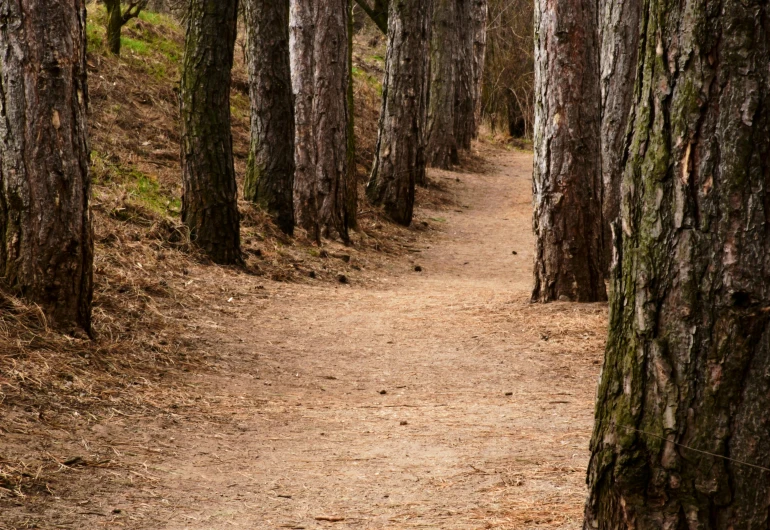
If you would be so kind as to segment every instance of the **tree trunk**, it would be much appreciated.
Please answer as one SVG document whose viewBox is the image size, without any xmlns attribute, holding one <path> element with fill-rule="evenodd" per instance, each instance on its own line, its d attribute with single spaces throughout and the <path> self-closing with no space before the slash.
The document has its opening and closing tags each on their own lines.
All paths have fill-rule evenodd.
<svg viewBox="0 0 770 530">
<path fill-rule="evenodd" d="M 86 14 L 84 0 L 49 0 L 43 3 L 32 0 L 6 0 L 0 4 L 0 105 L 0 253 L 0 278 L 5 287 L 39 305 L 55 329 L 72 333 L 90 333 L 91 321 L 93 241 L 89 205 L 90 183 L 86 117 L 88 97 L 86 59 Z"/>
<path fill-rule="evenodd" d="M 120 55 L 121 47 L 121 31 L 123 24 L 123 20 L 121 10 L 121 0 L 105 0 L 107 12 L 107 20 L 106 33 L 108 48 L 111 53 L 115 55 Z"/>
<path fill-rule="evenodd" d="M 232 139 L 230 120 L 230 89 L 237 20 L 238 0 L 191 0 L 185 43 L 185 51 L 180 95 L 182 130 L 182 157 L 183 179 L 182 220 L 189 228 L 192 241 L 198 246 L 216 263 L 231 264 L 241 262 L 237 189 L 233 162 Z"/>
<path fill-rule="evenodd" d="M 385 75 L 383 85 L 383 102 L 373 168 L 366 193 L 373 204 L 383 206 L 386 214 L 398 223 L 408 226 L 412 220 L 416 181 L 424 170 L 424 158 L 421 154 L 423 98 L 425 87 L 425 57 L 427 32 L 427 0 L 391 0 L 388 22 L 388 42 Z"/>
<path fill-rule="evenodd" d="M 244 184 L 244 198 L 257 204 L 272 216 L 279 228 L 287 234 L 293 234 L 294 225 L 293 187 L 294 183 L 294 115 L 289 58 L 289 0 L 246 0 L 245 6 L 251 110 L 251 144 L 248 166 Z"/>
<path fill-rule="evenodd" d="M 430 50 L 430 79 L 426 139 L 426 160 L 429 166 L 445 169 L 449 169 L 457 158 L 457 146 L 454 133 L 455 115 L 455 77 L 456 67 L 453 49 L 459 38 L 455 7 L 458 0 L 433 0 L 433 14 Z"/>
<path fill-rule="evenodd" d="M 388 31 L 388 8 L 389 0 L 374 0 L 372 8 L 369 5 L 369 0 L 355 0 L 355 1 L 371 19 L 383 34 L 387 35 Z"/>
<path fill-rule="evenodd" d="M 297 225 L 307 230 L 310 236 L 320 242 L 315 190 L 315 153 L 312 120 L 314 93 L 314 55 L 313 51 L 314 31 L 313 11 L 314 1 L 308 0 L 290 0 L 290 47 L 291 73 L 295 110 L 295 155 L 294 208 Z"/>
<path fill-rule="evenodd" d="M 481 122 L 482 100 L 483 77 L 485 62 L 487 34 L 487 26 L 488 4 L 488 0 L 472 0 L 474 37 L 473 44 L 473 103 L 474 107 L 473 122 L 473 138 L 477 138 Z"/>
<path fill-rule="evenodd" d="M 472 139 L 475 134 L 474 67 L 475 51 L 474 47 L 475 31 L 473 20 L 473 0 L 457 0 L 456 7 L 456 19 L 457 43 L 455 47 L 455 95 L 454 132 L 457 149 L 470 150 Z M 447 41 L 443 44 L 447 46 Z"/>
<path fill-rule="evenodd" d="M 348 110 L 347 133 L 347 166 L 348 170 L 347 179 L 347 197 L 346 214 L 347 224 L 350 229 L 355 229 L 358 225 L 357 215 L 358 211 L 358 179 L 356 159 L 355 116 L 353 68 L 353 49 L 354 21 L 353 16 L 354 0 L 347 0 L 348 4 L 348 58 L 347 69 L 348 79 L 347 100 Z"/>
<path fill-rule="evenodd" d="M 533 184 L 534 206 L 534 229 L 536 237 L 535 284 L 532 297 L 533 301 L 569 300 L 583 302 L 606 300 L 602 254 L 602 228 L 600 133 L 600 101 L 596 3 L 588 0 L 537 0 L 536 5 L 535 84 L 536 88 L 535 161 Z"/>
<path fill-rule="evenodd" d="M 642 4 L 641 0 L 604 0 L 600 3 L 601 79 L 602 115 L 601 138 L 602 150 L 603 207 L 604 225 L 604 261 L 605 271 L 609 268 L 612 255 L 610 225 L 619 217 L 620 203 L 620 190 L 624 161 L 624 154 L 629 135 L 629 113 L 632 107 L 634 83 L 636 73 L 639 37 L 639 26 Z"/>
<path fill-rule="evenodd" d="M 767 23 L 770 13 L 767 2 L 728 0 L 715 4 L 694 5 L 648 0 L 642 13 L 639 78 L 634 98 L 635 114 L 622 187 L 622 239 L 614 272 L 610 331 L 599 391 L 588 478 L 590 494 L 586 509 L 586 529 L 765 529 L 770 523 L 770 252 L 770 77 L 770 40 Z"/>
</svg>

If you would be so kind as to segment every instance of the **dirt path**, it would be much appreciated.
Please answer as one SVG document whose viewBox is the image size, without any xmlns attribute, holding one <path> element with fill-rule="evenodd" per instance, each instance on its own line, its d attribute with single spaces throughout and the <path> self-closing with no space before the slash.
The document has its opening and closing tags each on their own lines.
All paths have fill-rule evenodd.
<svg viewBox="0 0 770 530">
<path fill-rule="evenodd" d="M 483 148 L 490 167 L 484 174 L 451 173 L 460 208 L 435 213 L 437 222 L 445 222 L 445 232 L 414 256 L 421 273 L 404 263 L 401 271 L 365 286 L 268 286 L 269 296 L 238 299 L 238 319 L 210 324 L 220 331 L 211 345 L 230 367 L 217 376 L 201 376 L 198 390 L 210 415 L 223 420 L 169 425 L 165 446 L 170 456 L 148 471 L 160 478 L 153 487 L 156 506 L 165 506 L 166 528 L 218 529 L 223 528 L 425 528 L 448 529 L 507 528 L 579 528 L 595 385 L 601 359 L 605 306 L 560 304 L 539 307 L 528 303 L 532 257 L 530 180 L 531 155 Z"/>
</svg>

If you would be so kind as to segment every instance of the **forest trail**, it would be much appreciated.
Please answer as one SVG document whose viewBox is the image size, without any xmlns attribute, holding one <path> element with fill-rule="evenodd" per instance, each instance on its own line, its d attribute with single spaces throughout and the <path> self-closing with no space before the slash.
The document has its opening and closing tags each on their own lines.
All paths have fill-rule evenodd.
<svg viewBox="0 0 770 530">
<path fill-rule="evenodd" d="M 451 210 L 434 213 L 445 229 L 415 253 L 414 263 L 371 285 L 280 285 L 267 297 L 240 300 L 238 316 L 212 325 L 215 345 L 228 367 L 215 375 L 200 375 L 196 385 L 205 402 L 206 419 L 164 425 L 166 456 L 150 469 L 158 479 L 143 496 L 136 492 L 114 502 L 175 529 L 273 528 L 460 529 L 499 528 L 541 528 L 576 529 L 580 527 L 595 387 L 602 357 L 605 305 L 529 304 L 532 259 L 531 210 L 531 154 L 479 146 L 487 167 L 483 173 L 442 172 L 458 202 Z"/>
</svg>

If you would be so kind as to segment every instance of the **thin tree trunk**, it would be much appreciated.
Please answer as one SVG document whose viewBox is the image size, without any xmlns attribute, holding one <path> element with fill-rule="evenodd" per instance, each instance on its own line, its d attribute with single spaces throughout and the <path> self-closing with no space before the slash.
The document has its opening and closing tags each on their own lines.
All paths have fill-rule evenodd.
<svg viewBox="0 0 770 530">
<path fill-rule="evenodd" d="M 183 179 L 182 221 L 189 227 L 192 241 L 214 261 L 221 264 L 233 264 L 241 261 L 237 191 L 234 169 L 230 120 L 230 87 L 236 32 L 238 0 L 191 0 L 185 43 L 185 52 L 180 96 L 182 129 L 182 157 Z"/>
<path fill-rule="evenodd" d="M 67 332 L 90 333 L 91 323 L 93 239 L 88 201 L 90 192 L 89 161 L 86 120 L 88 94 L 86 60 L 86 14 L 84 0 L 49 0 L 44 3 L 33 0 L 6 0 L 0 4 L 0 131 L 0 278 L 5 287 L 39 305 L 48 317 L 52 327 Z"/>
<path fill-rule="evenodd" d="M 348 78 L 347 103 L 348 107 L 347 136 L 347 166 L 348 170 L 347 179 L 347 195 L 346 216 L 347 224 L 350 229 L 357 229 L 358 222 L 357 218 L 358 208 L 358 180 L 356 160 L 355 115 L 353 72 L 353 40 L 354 30 L 353 9 L 355 4 L 354 0 L 348 0 L 348 62 L 347 66 Z"/>
<path fill-rule="evenodd" d="M 474 106 L 473 125 L 473 138 L 477 138 L 481 122 L 483 77 L 486 51 L 487 31 L 488 0 L 473 0 L 473 26 L 474 30 L 473 53 L 473 102 Z"/>
<path fill-rule="evenodd" d="M 388 41 L 385 76 L 383 86 L 383 102 L 373 168 L 366 193 L 373 204 L 382 205 L 386 213 L 396 222 L 408 226 L 412 220 L 416 181 L 424 170 L 424 159 L 421 154 L 422 132 L 423 95 L 425 90 L 425 40 L 427 36 L 427 0 L 391 0 L 388 22 Z"/>
<path fill-rule="evenodd" d="M 348 105 L 348 17 L 347 0 L 330 0 L 316 5 L 315 19 L 315 33 L 313 43 L 314 65 L 314 96 L 311 120 L 315 155 L 315 190 L 318 230 L 323 237 L 332 237 L 336 234 L 344 241 L 348 241 L 348 135 L 349 110 Z"/>
<path fill-rule="evenodd" d="M 107 12 L 107 20 L 106 33 L 108 48 L 111 53 L 115 55 L 120 55 L 121 47 L 121 32 L 123 24 L 123 20 L 121 10 L 121 4 L 120 0 L 105 0 Z"/>
<path fill-rule="evenodd" d="M 455 115 L 455 77 L 456 67 L 453 49 L 459 38 L 456 17 L 456 8 L 457 0 L 433 0 L 433 15 L 430 51 L 430 88 L 427 116 L 427 128 L 426 161 L 429 166 L 445 169 L 449 169 L 457 158 L 457 146 L 454 133 Z"/>
<path fill-rule="evenodd" d="M 293 187 L 294 183 L 294 114 L 289 57 L 289 0 L 246 0 L 245 6 L 251 109 L 251 144 L 248 166 L 244 184 L 244 198 L 257 204 L 272 216 L 279 228 L 287 234 L 293 234 L 294 224 Z"/>
<path fill-rule="evenodd" d="M 536 237 L 535 284 L 532 301 L 570 300 L 584 302 L 607 300 L 602 259 L 602 213 L 601 192 L 599 56 L 597 37 L 597 5 L 591 0 L 537 0 L 536 5 L 536 97 L 535 160 L 533 184 L 534 208 L 534 229 Z"/>
<path fill-rule="evenodd" d="M 642 0 L 602 0 L 600 14 L 602 124 L 601 129 L 604 233 L 604 265 L 607 270 L 610 265 L 612 251 L 610 225 L 619 217 L 620 203 L 620 188 L 625 160 L 624 154 L 629 135 L 629 114 L 632 107 L 634 82 L 636 76 L 639 36 L 639 26 L 642 4 Z"/>
<path fill-rule="evenodd" d="M 585 529 L 765 529 L 770 523 L 770 324 L 770 96 L 770 38 L 767 25 L 770 9 L 766 2 L 730 0 L 694 9 L 692 5 L 648 0 L 642 14 L 639 78 L 634 99 L 635 112 L 622 189 L 622 242 L 614 274 L 610 332 L 599 391 L 588 478 L 590 494 L 586 510 Z"/>
<path fill-rule="evenodd" d="M 474 67 L 475 53 L 474 45 L 475 31 L 473 20 L 473 0 L 457 0 L 456 9 L 457 44 L 452 46 L 445 42 L 444 45 L 454 49 L 455 55 L 455 94 L 454 131 L 457 148 L 463 150 L 470 150 L 472 140 L 475 134 L 475 103 L 474 99 L 475 89 Z"/>
<path fill-rule="evenodd" d="M 314 21 L 313 16 L 315 0 L 290 0 L 290 51 L 292 84 L 295 98 L 295 155 L 294 208 L 297 225 L 308 231 L 312 238 L 320 241 L 315 188 L 315 153 L 312 118 L 314 95 Z"/>
</svg>

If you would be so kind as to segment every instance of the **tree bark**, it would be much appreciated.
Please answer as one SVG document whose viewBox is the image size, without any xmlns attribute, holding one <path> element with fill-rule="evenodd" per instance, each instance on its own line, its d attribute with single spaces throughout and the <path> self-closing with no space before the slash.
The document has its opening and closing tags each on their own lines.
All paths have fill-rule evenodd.
<svg viewBox="0 0 770 530">
<path fill-rule="evenodd" d="M 382 33 L 386 35 L 388 34 L 388 24 L 389 0 L 374 0 L 373 6 L 369 7 L 368 0 L 354 0 L 371 19 Z"/>
<path fill-rule="evenodd" d="M 445 42 L 443 46 L 454 47 L 455 57 L 455 94 L 454 131 L 457 148 L 463 150 L 470 150 L 472 140 L 475 134 L 475 103 L 474 99 L 475 89 L 474 72 L 475 50 L 474 44 L 475 36 L 473 5 L 473 0 L 456 0 L 456 21 L 457 41 L 456 45 L 452 46 Z"/>
<path fill-rule="evenodd" d="M 473 26 L 474 32 L 473 39 L 473 103 L 474 107 L 473 120 L 473 138 L 477 138 L 481 121 L 483 78 L 485 63 L 487 32 L 488 0 L 472 0 L 473 18 Z"/>
<path fill-rule="evenodd" d="M 457 159 L 457 144 L 455 140 L 455 81 L 456 65 L 454 49 L 459 37 L 456 16 L 456 8 L 457 0 L 433 0 L 432 32 L 430 42 L 430 79 L 426 139 L 426 161 L 429 166 L 444 169 L 450 168 Z"/>
<path fill-rule="evenodd" d="M 379 131 L 371 177 L 367 187 L 367 195 L 373 204 L 383 206 L 386 214 L 398 223 L 408 226 L 412 221 L 416 182 L 424 170 L 424 158 L 421 153 L 423 140 L 422 121 L 425 85 L 425 58 L 427 33 L 427 0 L 391 0 L 388 22 L 388 42 L 385 75 L 383 85 L 383 105 L 380 117 Z"/>
<path fill-rule="evenodd" d="M 348 0 L 348 52 L 347 73 L 348 77 L 347 98 L 348 113 L 347 128 L 347 180 L 346 216 L 348 228 L 355 229 L 358 225 L 357 215 L 358 211 L 358 178 L 356 160 L 355 115 L 353 68 L 353 42 L 354 28 L 353 9 L 355 4 L 354 0 Z"/>
<path fill-rule="evenodd" d="M 244 183 L 244 198 L 257 204 L 269 214 L 284 233 L 292 234 L 294 227 L 293 189 L 295 164 L 294 159 L 294 114 L 289 57 L 289 0 L 246 0 L 245 6 L 251 110 L 251 142 L 248 166 Z"/>
<path fill-rule="evenodd" d="M 532 296 L 533 301 L 547 302 L 557 300 L 588 302 L 607 300 L 602 259 L 602 228 L 600 133 L 600 101 L 596 3 L 588 0 L 537 0 L 536 5 L 535 83 L 536 87 L 535 161 L 533 184 L 534 206 L 534 229 L 536 238 L 535 285 Z"/>
<path fill-rule="evenodd" d="M 633 130 L 627 151 L 622 192 L 622 229 L 614 273 L 610 331 L 599 391 L 588 478 L 590 494 L 586 509 L 586 529 L 766 529 L 770 523 L 770 326 L 770 82 L 770 39 L 767 26 L 770 10 L 766 2 L 729 0 L 714 4 L 685 4 L 648 0 L 642 13 L 640 53 Z"/>
<path fill-rule="evenodd" d="M 235 42 L 238 0 L 191 0 L 185 43 L 185 51 L 180 95 L 182 130 L 182 157 L 183 179 L 182 220 L 190 229 L 191 240 L 198 246 L 216 263 L 233 264 L 241 261 L 237 191 L 233 159 L 230 113 L 230 86 Z"/>
<path fill-rule="evenodd" d="M 349 42 L 348 33 L 349 19 L 348 0 L 312 3 L 305 0 L 291 0 L 291 56 L 292 80 L 295 96 L 296 135 L 295 212 L 298 224 L 319 242 L 321 238 L 338 236 L 345 242 L 349 241 L 348 230 L 356 213 L 349 211 L 353 192 L 349 189 L 350 183 L 348 131 L 351 110 L 348 104 L 349 90 Z"/>
<path fill-rule="evenodd" d="M 636 76 L 639 36 L 639 26 L 642 4 L 641 0 L 603 0 L 600 4 L 600 15 L 602 124 L 601 129 L 604 233 L 604 266 L 607 271 L 610 265 L 612 252 L 610 225 L 618 218 L 620 209 L 620 191 L 623 169 L 625 148 L 629 138 L 630 112 L 632 107 L 634 83 Z"/>
<path fill-rule="evenodd" d="M 5 287 L 39 305 L 48 317 L 53 328 L 66 332 L 91 333 L 91 323 L 93 239 L 88 201 L 90 192 L 89 161 L 86 120 L 88 96 L 86 58 L 86 14 L 84 0 L 5 0 L 0 6 L 0 186 L 0 280 Z"/>
<path fill-rule="evenodd" d="M 291 73 L 295 110 L 295 158 L 294 207 L 296 223 L 320 242 L 315 189 L 315 155 L 312 118 L 314 95 L 314 6 L 315 0 L 290 0 L 290 47 Z"/>
<path fill-rule="evenodd" d="M 109 51 L 115 55 L 120 55 L 121 49 L 121 32 L 123 24 L 121 9 L 121 4 L 120 0 L 105 0 L 107 12 L 107 19 L 106 36 Z"/>
</svg>

